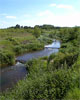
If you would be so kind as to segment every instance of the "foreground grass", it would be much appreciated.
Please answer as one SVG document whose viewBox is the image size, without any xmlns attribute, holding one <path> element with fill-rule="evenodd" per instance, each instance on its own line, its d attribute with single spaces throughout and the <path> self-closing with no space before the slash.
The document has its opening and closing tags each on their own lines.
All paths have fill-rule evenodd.
<svg viewBox="0 0 80 100">
<path fill-rule="evenodd" d="M 80 88 L 75 88 L 71 90 L 67 93 L 67 94 L 65 98 L 65 99 L 62 100 L 80 100 Z"/>
</svg>

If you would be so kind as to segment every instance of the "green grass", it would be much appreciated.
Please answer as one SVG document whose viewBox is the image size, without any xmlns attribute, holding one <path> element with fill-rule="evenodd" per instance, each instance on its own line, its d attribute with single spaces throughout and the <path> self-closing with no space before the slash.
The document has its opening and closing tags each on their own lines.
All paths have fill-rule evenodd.
<svg viewBox="0 0 80 100">
<path fill-rule="evenodd" d="M 65 98 L 65 99 L 62 100 L 80 100 L 80 88 L 75 88 L 71 90 L 67 93 L 67 94 Z"/>
</svg>

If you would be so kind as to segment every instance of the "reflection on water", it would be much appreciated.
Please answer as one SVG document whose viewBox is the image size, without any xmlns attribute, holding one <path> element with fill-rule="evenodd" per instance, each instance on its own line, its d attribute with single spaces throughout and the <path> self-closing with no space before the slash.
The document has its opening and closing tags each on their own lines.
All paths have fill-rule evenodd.
<svg viewBox="0 0 80 100">
<path fill-rule="evenodd" d="M 50 49 L 46 49 L 39 51 L 31 53 L 25 54 L 22 56 L 17 57 L 17 59 L 16 60 L 21 62 L 25 62 L 31 59 L 40 57 L 49 56 L 50 54 L 58 52 L 58 49 L 52 49 L 48 48 Z"/>
<path fill-rule="evenodd" d="M 20 80 L 24 78 L 27 74 L 27 71 L 24 64 L 19 63 L 21 62 L 25 62 L 31 59 L 45 56 L 49 56 L 50 54 L 58 52 L 58 49 L 52 49 L 53 47 L 58 48 L 60 48 L 60 43 L 61 42 L 57 41 L 55 42 L 50 45 L 47 45 L 51 47 L 52 48 L 45 48 L 44 50 L 38 51 L 32 53 L 28 53 L 18 57 L 16 59 L 18 62 L 16 65 L 3 68 L 4 69 L 0 69 L 0 91 L 3 91 L 7 89 L 8 88 L 10 88 L 14 86 L 14 84 L 15 84 Z"/>
<path fill-rule="evenodd" d="M 16 60 L 22 62 L 28 61 L 29 60 L 35 58 L 46 56 L 49 56 L 50 54 L 58 52 L 60 50 L 57 48 L 60 48 L 60 42 L 59 41 L 55 41 L 57 42 L 53 42 L 51 45 L 47 45 L 47 48 L 43 49 L 45 50 L 37 51 L 32 53 L 28 53 L 18 57 L 17 58 Z M 53 48 L 54 48 L 54 49 L 53 50 Z"/>
<path fill-rule="evenodd" d="M 16 64 L 18 65 L 8 67 L 3 69 L 0 69 L 0 74 L 1 72 L 0 76 L 1 80 L 0 81 L 0 91 L 3 91 L 7 89 L 8 88 L 10 88 L 14 86 L 14 84 L 18 83 L 17 82 L 25 77 L 27 73 L 27 71 L 24 65 L 22 64 Z"/>
<path fill-rule="evenodd" d="M 48 45 L 45 45 L 45 48 L 51 48 L 56 49 L 60 48 L 60 42 L 55 40 L 52 44 Z"/>
</svg>

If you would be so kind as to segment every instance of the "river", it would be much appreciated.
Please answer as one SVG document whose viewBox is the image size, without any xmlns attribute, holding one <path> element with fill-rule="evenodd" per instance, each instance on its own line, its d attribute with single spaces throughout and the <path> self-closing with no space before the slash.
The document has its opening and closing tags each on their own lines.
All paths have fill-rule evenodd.
<svg viewBox="0 0 80 100">
<path fill-rule="evenodd" d="M 18 81 L 24 79 L 26 77 L 27 73 L 27 71 L 25 65 L 21 63 L 23 63 L 26 62 L 34 58 L 42 57 L 47 56 L 49 56 L 53 53 L 57 53 L 59 50 L 60 46 L 60 42 L 58 41 L 53 42 L 52 44 L 45 46 L 45 48 L 43 50 L 30 53 L 27 53 L 21 56 L 18 56 L 16 59 L 17 62 L 16 65 L 12 66 L 5 67 L 1 69 L 0 70 L 0 91 L 4 91 L 10 88 L 11 88 L 16 84 L 17 84 Z"/>
</svg>

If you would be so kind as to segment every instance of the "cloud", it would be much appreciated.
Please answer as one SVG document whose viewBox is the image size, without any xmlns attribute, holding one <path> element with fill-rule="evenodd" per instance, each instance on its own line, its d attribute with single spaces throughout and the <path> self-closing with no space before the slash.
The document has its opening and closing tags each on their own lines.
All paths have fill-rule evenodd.
<svg viewBox="0 0 80 100">
<path fill-rule="evenodd" d="M 48 5 L 51 7 L 61 8 L 66 9 L 73 9 L 73 6 L 71 5 L 59 4 L 58 5 L 53 3 L 53 4 Z"/>
<path fill-rule="evenodd" d="M 62 8 L 69 9 L 73 9 L 73 6 L 69 5 L 65 5 L 61 4 L 62 5 L 58 5 L 57 8 Z"/>
<path fill-rule="evenodd" d="M 48 15 L 53 16 L 53 14 L 50 10 L 46 10 L 46 11 L 39 12 L 37 15 L 41 17 L 42 15 L 42 17 Z"/>
<path fill-rule="evenodd" d="M 41 13 L 42 12 L 38 13 L 39 18 L 38 16 L 37 20 L 36 18 L 33 23 L 42 25 L 43 24 L 51 24 L 57 26 L 69 26 L 70 27 L 75 26 L 77 26 L 75 25 L 80 26 L 80 19 L 79 21 L 80 17 L 80 12 L 75 12 L 77 11 L 72 12 L 68 12 L 61 15 L 59 14 L 55 14 L 54 12 L 47 10 L 49 11 L 44 11 Z M 39 15 L 40 15 L 40 16 L 39 17 Z"/>
<path fill-rule="evenodd" d="M 16 16 L 6 16 L 6 18 L 11 19 L 16 19 Z"/>
</svg>

